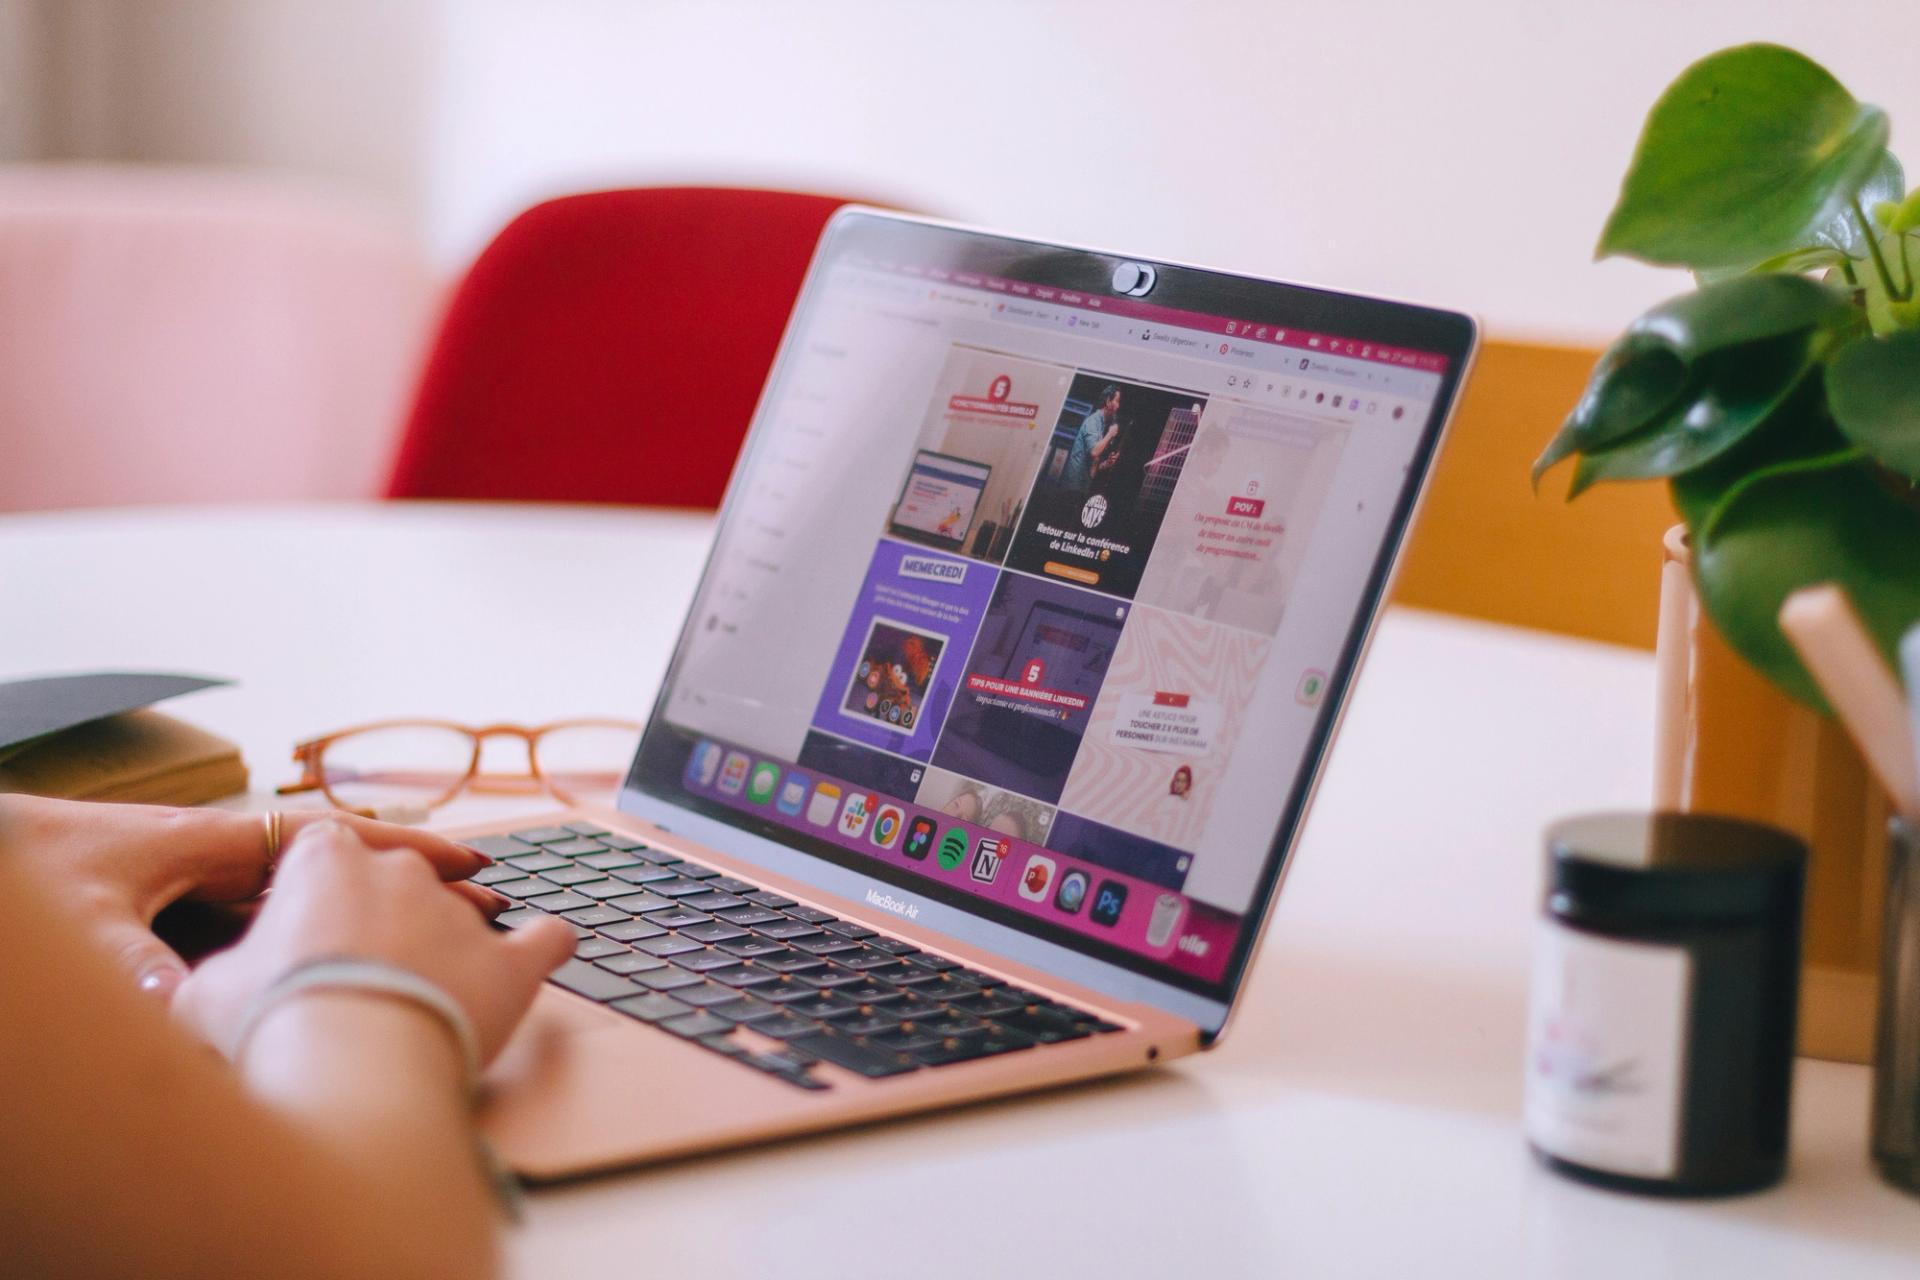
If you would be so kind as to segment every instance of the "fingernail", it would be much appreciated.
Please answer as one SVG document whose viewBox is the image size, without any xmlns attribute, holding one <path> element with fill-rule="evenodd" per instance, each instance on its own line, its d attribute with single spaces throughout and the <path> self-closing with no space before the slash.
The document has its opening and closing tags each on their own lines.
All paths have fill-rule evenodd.
<svg viewBox="0 0 1920 1280">
<path fill-rule="evenodd" d="M 138 978 L 138 987 L 142 992 L 156 996 L 165 996 L 178 984 L 179 978 L 178 972 L 167 967 L 148 971 Z"/>
<path fill-rule="evenodd" d="M 494 864 L 495 859 L 483 852 L 470 846 L 461 846 L 474 857 L 478 859 L 482 866 L 490 866 Z"/>
</svg>

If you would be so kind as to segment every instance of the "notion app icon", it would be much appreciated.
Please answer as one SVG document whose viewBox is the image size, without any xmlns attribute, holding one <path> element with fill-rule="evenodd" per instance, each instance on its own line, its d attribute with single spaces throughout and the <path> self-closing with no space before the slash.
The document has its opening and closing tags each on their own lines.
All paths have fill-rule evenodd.
<svg viewBox="0 0 1920 1280">
<path fill-rule="evenodd" d="M 770 762 L 761 762 L 753 768 L 747 791 L 747 797 L 752 803 L 765 805 L 770 802 L 779 783 L 781 769 L 778 765 Z"/>
<path fill-rule="evenodd" d="M 1176 894 L 1162 892 L 1156 898 L 1149 922 L 1146 938 L 1149 945 L 1155 947 L 1166 947 L 1184 917 L 1184 903 Z"/>
<path fill-rule="evenodd" d="M 934 819 L 923 814 L 914 818 L 908 827 L 901 853 L 912 859 L 924 860 L 933 848 L 937 827 Z"/>
<path fill-rule="evenodd" d="M 1073 870 L 1060 877 L 1054 905 L 1057 909 L 1068 914 L 1075 914 L 1081 909 L 1091 882 L 1085 872 Z"/>
<path fill-rule="evenodd" d="M 1005 842 L 997 838 L 981 837 L 976 845 L 973 858 L 969 868 L 971 877 L 978 882 L 990 885 L 995 879 L 1003 861 L 1006 850 Z"/>
<path fill-rule="evenodd" d="M 1053 885 L 1057 868 L 1054 860 L 1039 854 L 1033 854 L 1028 860 L 1018 885 L 1018 890 L 1022 898 L 1035 902 L 1045 902 Z"/>
<path fill-rule="evenodd" d="M 841 789 L 836 785 L 822 781 L 816 787 L 806 812 L 807 820 L 814 825 L 824 827 L 832 825 L 842 794 Z"/>
<path fill-rule="evenodd" d="M 954 828 L 947 831 L 941 840 L 937 860 L 941 869 L 950 871 L 958 867 L 967 855 L 969 843 L 967 834 L 962 828 Z"/>
<path fill-rule="evenodd" d="M 737 795 L 741 792 L 745 784 L 750 763 L 749 758 L 743 753 L 736 751 L 727 754 L 718 779 L 718 790 L 724 794 Z"/>
<path fill-rule="evenodd" d="M 872 816 L 872 797 L 865 793 L 850 792 L 840 813 L 838 829 L 841 834 L 853 838 L 863 835 Z"/>
<path fill-rule="evenodd" d="M 717 744 L 704 740 L 696 745 L 688 761 L 685 778 L 688 785 L 707 787 L 713 784 L 718 772 L 724 753 Z"/>
<path fill-rule="evenodd" d="M 1110 928 L 1117 923 L 1127 898 L 1128 890 L 1125 885 L 1115 881 L 1104 881 L 1094 895 L 1089 914 L 1091 921 Z"/>
<path fill-rule="evenodd" d="M 901 809 L 890 804 L 880 806 L 874 819 L 870 838 L 874 844 L 882 848 L 891 848 L 898 838 L 904 821 L 904 815 Z"/>
<path fill-rule="evenodd" d="M 780 813 L 790 816 L 799 816 L 805 804 L 811 780 L 803 774 L 789 773 L 784 784 L 780 789 L 776 807 Z"/>
</svg>

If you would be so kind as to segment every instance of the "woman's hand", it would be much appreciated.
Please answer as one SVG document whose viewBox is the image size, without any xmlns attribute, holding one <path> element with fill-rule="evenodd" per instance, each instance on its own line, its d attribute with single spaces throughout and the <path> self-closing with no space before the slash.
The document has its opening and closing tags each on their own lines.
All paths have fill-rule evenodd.
<svg viewBox="0 0 1920 1280">
<path fill-rule="evenodd" d="M 545 977 L 572 955 L 574 936 L 562 921 L 549 919 L 507 933 L 494 931 L 473 904 L 445 891 L 428 860 L 414 849 L 374 850 L 362 841 L 346 820 L 336 819 L 306 826 L 282 858 L 273 889 L 242 942 L 206 961 L 186 979 L 175 996 L 174 1013 L 216 1046 L 231 1052 L 249 1004 L 262 990 L 307 960 L 343 957 L 384 962 L 416 974 L 444 989 L 468 1014 L 478 1035 L 483 1061 L 490 1061 L 525 1013 Z"/>
<path fill-rule="evenodd" d="M 245 903 L 257 897 L 269 878 L 265 830 L 261 815 L 210 810 L 73 802 L 9 795 L 0 799 L 9 850 L 19 868 L 41 884 L 46 897 L 69 906 L 81 917 L 92 942 L 134 975 L 142 989 L 169 996 L 187 974 L 187 964 L 152 932 L 153 921 L 162 909 L 176 902 Z M 290 846 L 310 824 L 327 821 L 343 823 L 373 849 L 408 849 L 445 880 L 461 880 L 490 863 L 484 855 L 428 833 L 322 811 L 286 812 L 283 838 Z M 506 900 L 478 886 L 459 884 L 453 888 L 482 909 L 502 910 Z"/>
</svg>

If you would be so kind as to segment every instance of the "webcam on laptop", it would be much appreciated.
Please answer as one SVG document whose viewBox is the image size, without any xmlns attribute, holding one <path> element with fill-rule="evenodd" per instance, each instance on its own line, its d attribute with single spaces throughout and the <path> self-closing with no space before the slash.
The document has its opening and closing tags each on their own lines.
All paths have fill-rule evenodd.
<svg viewBox="0 0 1920 1280">
<path fill-rule="evenodd" d="M 1144 296 L 1151 291 L 1157 280 L 1157 274 L 1153 266 L 1144 263 L 1124 262 L 1115 267 L 1112 278 L 1112 284 L 1116 293 L 1138 297 Z"/>
</svg>

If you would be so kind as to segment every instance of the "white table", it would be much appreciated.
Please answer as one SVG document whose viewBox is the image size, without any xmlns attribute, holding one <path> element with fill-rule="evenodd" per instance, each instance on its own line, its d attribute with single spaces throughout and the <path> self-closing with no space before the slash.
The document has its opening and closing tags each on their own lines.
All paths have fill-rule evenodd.
<svg viewBox="0 0 1920 1280">
<path fill-rule="evenodd" d="M 513 1247 L 521 1274 L 793 1277 L 1079 1275 L 1784 1277 L 1920 1275 L 1920 1202 L 1879 1185 L 1866 1162 L 1866 1070 L 1802 1060 L 1796 1082 L 1793 1170 L 1780 1190 L 1733 1201 L 1680 1205 L 1598 1192 L 1546 1174 L 1528 1158 L 1519 1127 L 1524 1001 L 1543 823 L 1570 810 L 1646 802 L 1652 668 L 1647 654 L 1399 610 L 1386 618 L 1235 1028 L 1219 1051 L 1123 1081 L 540 1192 Z M 699 517 L 572 509 L 391 505 L 378 507 L 168 510 L 0 517 L 0 676 L 114 666 L 193 670 L 239 677 L 243 684 L 178 702 L 177 712 L 240 741 L 263 790 L 284 777 L 287 747 L 307 734 L 393 713 L 536 721 L 590 710 L 644 716 L 698 572 L 709 528 Z"/>
</svg>

